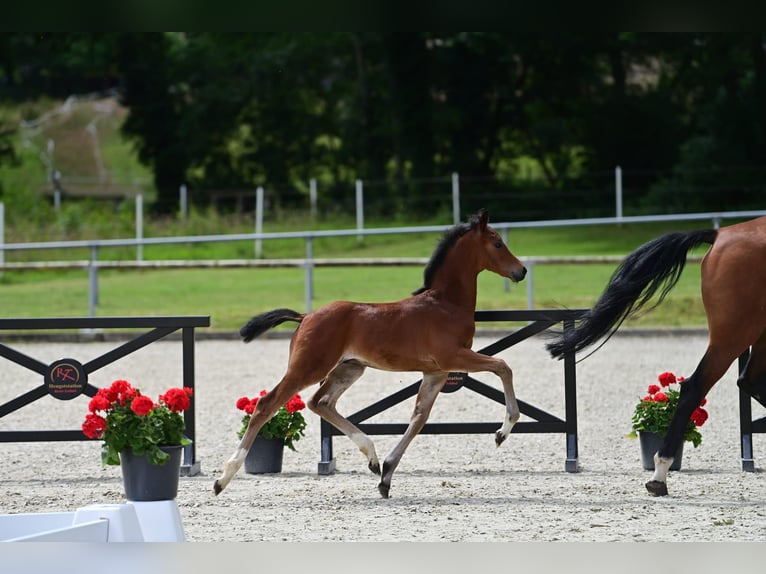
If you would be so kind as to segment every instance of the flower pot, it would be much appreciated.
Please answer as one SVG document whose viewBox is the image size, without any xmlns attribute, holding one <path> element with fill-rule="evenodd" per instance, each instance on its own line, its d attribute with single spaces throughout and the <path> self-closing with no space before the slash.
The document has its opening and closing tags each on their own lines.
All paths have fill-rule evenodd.
<svg viewBox="0 0 766 574">
<path fill-rule="evenodd" d="M 133 454 L 132 449 L 120 452 L 120 461 L 126 498 L 132 501 L 147 501 L 170 500 L 175 499 L 177 495 L 183 446 L 162 446 L 160 449 L 169 454 L 171 458 L 162 465 L 151 464 L 144 456 L 137 456 Z"/>
<path fill-rule="evenodd" d="M 281 472 L 283 459 L 284 447 L 284 440 L 277 438 L 265 438 L 261 436 L 257 436 L 246 457 L 244 464 L 245 472 L 249 474 L 256 474 L 277 473 Z"/>
<path fill-rule="evenodd" d="M 660 448 L 662 444 L 663 438 L 655 433 L 644 431 L 638 431 L 641 453 L 642 465 L 645 470 L 655 470 L 654 460 L 654 456 Z M 670 469 L 675 471 L 680 470 L 682 461 L 684 443 L 682 442 L 677 451 Z"/>
</svg>

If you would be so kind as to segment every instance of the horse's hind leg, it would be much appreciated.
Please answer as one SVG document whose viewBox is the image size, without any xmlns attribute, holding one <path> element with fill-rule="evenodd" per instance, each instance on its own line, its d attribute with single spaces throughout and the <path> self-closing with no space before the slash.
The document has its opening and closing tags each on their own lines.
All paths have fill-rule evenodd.
<svg viewBox="0 0 766 574">
<path fill-rule="evenodd" d="M 745 368 L 738 380 L 738 386 L 754 398 L 763 405 L 766 406 L 766 332 L 764 332 L 752 346 L 750 356 Z"/>
<path fill-rule="evenodd" d="M 416 398 L 416 404 L 407 429 L 399 442 L 386 458 L 383 464 L 381 481 L 378 488 L 381 495 L 385 498 L 389 497 L 391 478 L 409 444 L 422 429 L 428 419 L 433 403 L 446 382 L 448 374 L 447 372 L 436 372 L 434 373 L 425 373 Z"/>
<path fill-rule="evenodd" d="M 679 401 L 660 449 L 654 456 L 655 468 L 653 476 L 645 485 L 648 491 L 655 496 L 663 496 L 668 494 L 667 485 L 667 476 L 671 465 L 674 459 L 674 454 L 683 442 L 683 435 L 693 412 L 699 405 L 708 392 L 723 375 L 738 355 L 736 347 L 730 346 L 724 349 L 710 345 L 692 376 L 682 382 Z"/>
<path fill-rule="evenodd" d="M 365 366 L 354 360 L 339 363 L 329 374 L 326 379 L 308 403 L 310 409 L 325 420 L 333 425 L 354 442 L 367 459 L 369 469 L 376 474 L 380 474 L 380 466 L 374 445 L 370 438 L 337 411 L 336 404 L 341 395 L 364 373 Z"/>
<path fill-rule="evenodd" d="M 287 402 L 292 395 L 299 391 L 299 384 L 291 383 L 286 375 L 270 392 L 260 398 L 249 422 L 247 429 L 240 442 L 237 449 L 224 466 L 224 471 L 214 484 L 214 494 L 219 494 L 228 484 L 242 465 L 252 444 L 261 428 L 278 410 L 281 406 Z"/>
</svg>

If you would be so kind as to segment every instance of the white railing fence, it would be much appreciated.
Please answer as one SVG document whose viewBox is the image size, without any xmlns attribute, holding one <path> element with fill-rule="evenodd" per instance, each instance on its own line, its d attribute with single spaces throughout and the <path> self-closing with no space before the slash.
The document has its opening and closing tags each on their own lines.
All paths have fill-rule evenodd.
<svg viewBox="0 0 766 574">
<path fill-rule="evenodd" d="M 443 233 L 449 226 L 395 227 L 394 228 L 321 230 L 294 232 L 280 232 L 146 238 L 16 243 L 3 243 L 3 234 L 0 233 L 0 273 L 6 270 L 56 270 L 77 268 L 86 269 L 89 275 L 89 314 L 94 317 L 98 299 L 98 269 L 148 269 L 267 267 L 299 267 L 305 269 L 305 309 L 310 312 L 314 295 L 313 269 L 317 267 L 340 266 L 424 266 L 428 259 L 422 258 L 372 259 L 316 259 L 313 254 L 313 243 L 316 238 L 331 237 L 435 233 Z M 163 260 L 143 261 L 142 248 L 147 245 L 190 244 L 243 241 L 255 242 L 257 252 L 259 242 L 277 239 L 302 239 L 305 243 L 306 258 L 300 259 L 287 259 L 193 260 L 177 261 Z M 720 212 L 564 220 L 492 223 L 493 227 L 499 230 L 507 241 L 508 231 L 513 229 L 543 227 L 621 224 L 672 221 L 708 220 L 717 228 L 723 219 L 742 219 L 766 215 L 766 211 L 741 211 L 737 212 Z M 529 271 L 526 281 L 528 309 L 534 309 L 534 268 L 541 265 L 582 264 L 617 264 L 623 256 L 583 257 L 522 257 Z M 89 249 L 91 259 L 79 261 L 4 262 L 4 252 L 61 249 L 69 248 Z M 99 250 L 110 247 L 137 247 L 136 261 L 100 261 Z M 0 217 L 0 231 L 4 223 Z M 0 202 L 0 216 L 3 212 Z"/>
</svg>

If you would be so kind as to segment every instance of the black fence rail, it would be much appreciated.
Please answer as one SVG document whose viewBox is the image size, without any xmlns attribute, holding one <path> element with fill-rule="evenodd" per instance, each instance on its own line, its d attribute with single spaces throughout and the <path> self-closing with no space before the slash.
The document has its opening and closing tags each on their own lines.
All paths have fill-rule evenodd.
<svg viewBox="0 0 766 574">
<path fill-rule="evenodd" d="M 60 400 L 71 400 L 83 394 L 92 398 L 99 390 L 88 382 L 88 376 L 99 369 L 181 329 L 183 386 L 194 388 L 195 379 L 194 330 L 198 327 L 209 327 L 210 316 L 163 316 L 158 317 L 99 317 L 77 318 L 22 318 L 0 319 L 0 340 L 11 331 L 50 330 L 149 329 L 111 350 L 83 364 L 72 358 L 63 358 L 48 364 L 23 354 L 0 341 L 0 356 L 36 373 L 44 379 L 40 385 L 0 406 L 0 418 L 28 405 L 45 396 L 51 396 Z M 81 429 L 73 430 L 10 430 L 0 431 L 0 442 L 88 441 Z M 200 473 L 200 463 L 196 460 L 195 439 L 195 399 L 192 397 L 191 406 L 184 413 L 186 429 L 185 433 L 193 442 L 184 448 L 181 474 L 189 476 Z"/>
<path fill-rule="evenodd" d="M 512 429 L 512 433 L 564 433 L 566 437 L 565 471 L 570 472 L 579 472 L 577 433 L 576 380 L 576 366 L 574 354 L 567 354 L 563 360 L 565 399 L 565 419 L 557 417 L 521 400 L 518 401 L 521 413 L 534 420 L 518 422 Z M 585 310 L 543 309 L 527 310 L 477 311 L 474 318 L 478 322 L 527 322 L 525 326 L 499 339 L 478 352 L 487 355 L 493 355 L 561 323 L 564 330 L 572 329 Z M 363 423 L 368 419 L 416 395 L 422 380 L 420 380 L 348 417 L 351 422 L 368 435 L 389 435 L 404 434 L 408 423 Z M 464 388 L 505 406 L 503 391 L 471 378 L 467 373 L 450 373 L 449 379 L 442 392 L 453 392 Z M 426 423 L 420 434 L 470 434 L 493 433 L 500 428 L 501 422 L 484 422 Z M 332 474 L 335 470 L 332 440 L 343 433 L 327 421 L 321 420 L 321 456 L 318 466 L 318 474 L 323 475 Z"/>
<path fill-rule="evenodd" d="M 766 417 L 762 417 L 757 419 L 753 419 L 752 410 L 752 397 L 747 393 L 739 388 L 740 430 L 741 456 L 742 471 L 755 472 L 755 465 L 753 445 L 753 434 L 760 433 L 766 433 Z M 748 362 L 750 355 L 750 351 L 746 350 L 738 359 L 739 374 L 742 374 Z"/>
</svg>

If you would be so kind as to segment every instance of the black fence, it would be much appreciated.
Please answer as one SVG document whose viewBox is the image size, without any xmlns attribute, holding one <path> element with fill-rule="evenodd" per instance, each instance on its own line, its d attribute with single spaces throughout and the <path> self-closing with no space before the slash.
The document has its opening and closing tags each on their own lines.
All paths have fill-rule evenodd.
<svg viewBox="0 0 766 574">
<path fill-rule="evenodd" d="M 766 433 L 766 417 L 762 417 L 754 420 L 752 417 L 752 397 L 747 393 L 739 388 L 740 428 L 741 451 L 742 471 L 755 472 L 755 466 L 753 446 L 753 434 L 760 433 Z M 742 374 L 746 366 L 750 356 L 750 350 L 743 353 L 739 358 L 738 364 L 740 376 Z"/>
<path fill-rule="evenodd" d="M 63 358 L 47 364 L 26 355 L 0 342 L 0 356 L 40 375 L 43 379 L 40 385 L 0 406 L 0 418 L 30 404 L 47 395 L 60 400 L 71 400 L 82 394 L 93 397 L 99 389 L 88 383 L 88 376 L 99 369 L 181 329 L 183 381 L 183 386 L 194 389 L 195 375 L 194 344 L 194 328 L 210 326 L 210 316 L 164 316 L 160 317 L 37 318 L 0 319 L 0 339 L 6 331 L 50 330 L 151 329 L 134 337 L 113 349 L 83 364 L 72 358 Z M 0 442 L 88 441 L 81 429 L 73 430 L 12 430 L 0 431 Z M 200 473 L 200 465 L 196 458 L 195 442 L 195 399 L 192 397 L 191 406 L 184 413 L 186 429 L 185 433 L 193 442 L 184 448 L 181 474 L 189 476 Z"/>
<path fill-rule="evenodd" d="M 567 354 L 563 360 L 565 399 L 564 420 L 523 401 L 518 401 L 521 413 L 534 420 L 517 422 L 511 433 L 564 433 L 566 437 L 566 449 L 565 470 L 570 473 L 579 471 L 577 434 L 576 379 L 576 367 L 574 354 Z M 572 329 L 585 310 L 541 310 L 476 311 L 474 319 L 478 322 L 528 322 L 525 326 L 499 339 L 478 352 L 487 355 L 493 355 L 561 323 L 564 330 Z M 422 380 L 420 380 L 348 417 L 351 422 L 368 435 L 389 435 L 404 434 L 408 423 L 363 423 L 368 419 L 416 395 Z M 501 422 L 483 422 L 426 423 L 420 434 L 470 434 L 493 433 L 500 428 Z M 471 378 L 467 373 L 450 373 L 450 377 L 442 392 L 453 392 L 464 388 L 505 406 L 503 391 Z M 335 470 L 332 442 L 334 436 L 343 435 L 340 431 L 328 422 L 321 420 L 321 456 L 318 466 L 318 474 L 332 474 Z"/>
</svg>

